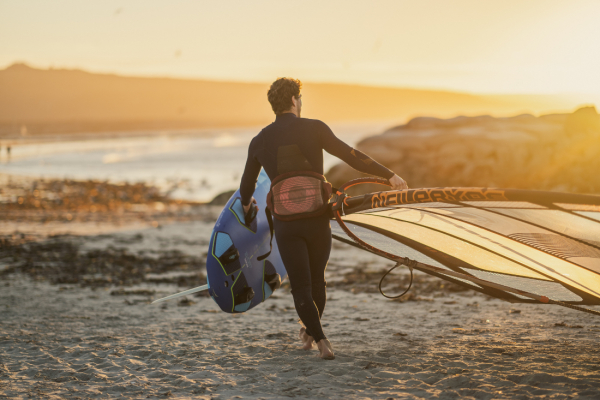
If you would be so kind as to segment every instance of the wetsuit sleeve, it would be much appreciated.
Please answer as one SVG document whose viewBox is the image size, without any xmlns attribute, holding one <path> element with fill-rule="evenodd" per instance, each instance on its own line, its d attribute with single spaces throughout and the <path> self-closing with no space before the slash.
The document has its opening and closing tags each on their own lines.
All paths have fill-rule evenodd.
<svg viewBox="0 0 600 400">
<path fill-rule="evenodd" d="M 327 125 L 319 121 L 320 125 L 320 136 L 322 148 L 329 153 L 337 157 L 355 169 L 366 174 L 373 175 L 388 179 L 394 176 L 394 172 L 385 167 L 362 152 L 353 148 L 335 136 L 335 135 Z"/>
<path fill-rule="evenodd" d="M 256 158 L 256 137 L 251 142 L 248 151 L 248 156 L 245 167 L 240 186 L 240 192 L 243 205 L 248 205 L 250 202 L 256 186 L 257 179 L 261 169 L 261 165 Z"/>
</svg>

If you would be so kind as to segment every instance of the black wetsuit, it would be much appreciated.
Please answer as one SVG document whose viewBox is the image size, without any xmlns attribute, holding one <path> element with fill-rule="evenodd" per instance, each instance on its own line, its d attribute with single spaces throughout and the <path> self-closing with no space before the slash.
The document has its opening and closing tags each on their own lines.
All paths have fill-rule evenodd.
<svg viewBox="0 0 600 400">
<path fill-rule="evenodd" d="M 249 204 L 262 166 L 271 180 L 283 173 L 294 171 L 311 171 L 323 174 L 323 150 L 341 159 L 354 168 L 364 173 L 390 179 L 394 173 L 361 152 L 352 148 L 336 137 L 328 126 L 323 121 L 300 118 L 291 113 L 277 115 L 275 122 L 264 128 L 251 142 L 240 189 L 243 204 Z M 307 329 L 307 333 L 317 342 L 325 337 L 320 322 L 326 301 L 326 284 L 324 275 L 331 248 L 331 229 L 328 215 L 291 221 L 274 220 L 275 234 L 280 254 L 288 273 L 296 310 Z"/>
</svg>

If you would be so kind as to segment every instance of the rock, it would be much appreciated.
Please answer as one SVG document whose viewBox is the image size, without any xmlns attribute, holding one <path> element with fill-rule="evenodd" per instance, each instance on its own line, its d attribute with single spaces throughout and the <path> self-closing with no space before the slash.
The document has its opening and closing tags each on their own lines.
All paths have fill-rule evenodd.
<svg viewBox="0 0 600 400">
<path fill-rule="evenodd" d="M 572 137 L 574 136 L 585 135 L 600 136 L 600 117 L 597 112 L 595 107 L 591 106 L 592 107 L 584 107 L 579 109 L 572 114 L 569 115 L 565 123 L 565 131 L 567 135 Z"/>
<path fill-rule="evenodd" d="M 414 118 L 404 125 L 394 127 L 378 135 L 364 139 L 356 147 L 396 172 L 408 182 L 409 187 L 492 187 L 566 191 L 584 193 L 600 193 L 600 176 L 592 172 L 600 169 L 600 117 L 594 107 L 583 107 L 571 114 L 551 114 L 538 117 L 526 114 L 503 118 L 496 118 L 486 115 L 474 117 L 461 116 L 449 119 L 422 117 Z M 347 181 L 364 175 L 342 163 L 334 166 L 325 174 L 335 187 L 341 185 Z M 381 186 L 364 186 L 362 192 L 382 190 Z"/>
<path fill-rule="evenodd" d="M 219 194 L 208 203 L 210 205 L 225 205 L 227 202 L 236 191 L 237 190 L 231 190 Z"/>
</svg>

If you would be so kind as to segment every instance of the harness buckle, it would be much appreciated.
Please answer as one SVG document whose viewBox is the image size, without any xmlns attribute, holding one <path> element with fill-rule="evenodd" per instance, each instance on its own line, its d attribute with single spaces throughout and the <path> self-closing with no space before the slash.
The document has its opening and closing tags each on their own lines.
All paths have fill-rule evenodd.
<svg viewBox="0 0 600 400">
<path fill-rule="evenodd" d="M 337 192 L 335 201 L 331 206 L 331 210 L 334 212 L 340 210 L 342 211 L 342 215 L 344 215 L 344 210 L 343 210 L 345 198 L 349 196 L 344 192 Z"/>
</svg>

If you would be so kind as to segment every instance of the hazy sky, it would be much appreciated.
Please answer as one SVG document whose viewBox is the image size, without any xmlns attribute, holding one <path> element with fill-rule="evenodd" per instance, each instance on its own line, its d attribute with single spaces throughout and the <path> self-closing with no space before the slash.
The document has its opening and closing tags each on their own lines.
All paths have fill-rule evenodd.
<svg viewBox="0 0 600 400">
<path fill-rule="evenodd" d="M 600 95 L 600 0 L 416 0 L 412 1 L 348 0 L 338 1 L 234 0 L 174 0 L 98 1 L 76 0 L 0 0 L 0 69 L 20 60 L 39 67 L 64 67 L 132 75 L 152 75 L 250 81 L 270 81 L 279 76 L 294 76 L 306 81 L 340 82 L 484 92 L 541 93 L 580 92 Z"/>
</svg>

